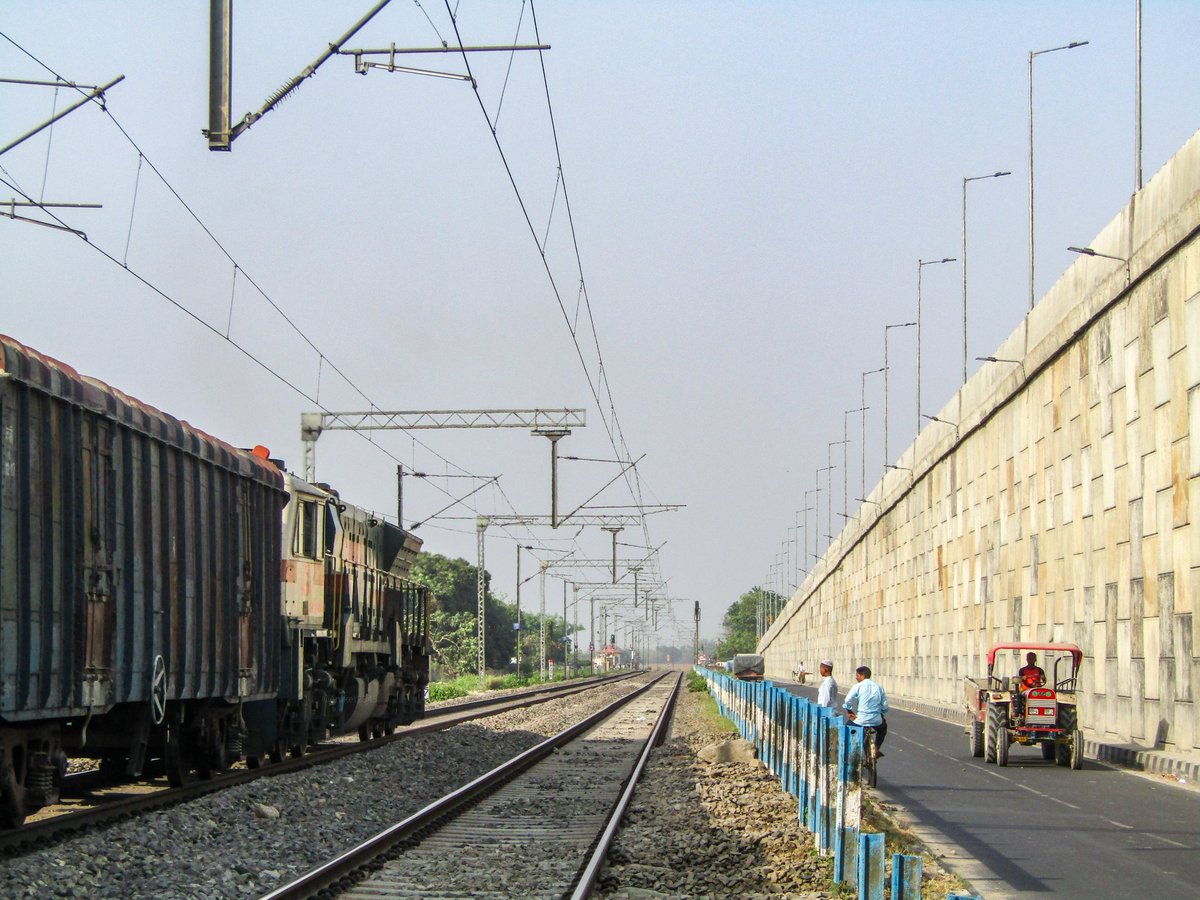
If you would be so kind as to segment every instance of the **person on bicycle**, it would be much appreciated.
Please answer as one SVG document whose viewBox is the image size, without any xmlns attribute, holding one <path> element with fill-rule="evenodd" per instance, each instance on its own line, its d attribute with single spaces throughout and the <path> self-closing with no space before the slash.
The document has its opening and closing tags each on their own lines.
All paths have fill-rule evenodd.
<svg viewBox="0 0 1200 900">
<path fill-rule="evenodd" d="M 881 747 L 887 735 L 887 723 L 884 716 L 889 710 L 886 694 L 882 687 L 873 681 L 871 669 L 865 665 L 857 668 L 855 676 L 856 682 L 847 695 L 843 705 L 847 711 L 852 724 L 863 728 L 872 727 L 875 732 L 875 758 L 882 757 Z"/>
</svg>

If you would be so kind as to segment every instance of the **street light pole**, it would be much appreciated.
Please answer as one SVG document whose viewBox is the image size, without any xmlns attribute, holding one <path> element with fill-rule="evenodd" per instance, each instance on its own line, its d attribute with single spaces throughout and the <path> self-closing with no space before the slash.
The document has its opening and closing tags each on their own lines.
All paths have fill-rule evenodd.
<svg viewBox="0 0 1200 900">
<path fill-rule="evenodd" d="M 967 177 L 962 177 L 962 354 L 963 368 L 962 383 L 966 385 L 968 368 L 967 359 L 967 320 L 967 224 L 967 183 L 975 181 L 1006 176 L 1012 173 L 998 171 L 990 175 Z"/>
<path fill-rule="evenodd" d="M 884 378 L 884 427 L 883 432 L 884 466 L 885 472 L 890 460 L 888 449 L 889 442 L 888 437 L 889 385 L 888 344 L 888 333 L 890 329 L 915 326 L 915 322 L 885 325 L 884 356 L 883 374 Z"/>
<path fill-rule="evenodd" d="M 865 412 L 867 407 L 864 405 L 856 409 L 844 410 L 843 423 L 843 516 L 846 516 L 848 512 L 848 446 L 849 442 L 847 424 L 847 418 L 850 414 L 857 413 L 862 413 L 865 421 Z"/>
<path fill-rule="evenodd" d="M 1135 76 L 1135 191 L 1140 190 L 1143 184 L 1142 179 L 1142 0 L 1136 0 L 1136 53 Z"/>
<path fill-rule="evenodd" d="M 865 424 L 866 420 L 865 413 L 867 409 L 865 398 L 865 382 L 867 375 L 885 372 L 885 368 L 867 371 L 862 373 L 861 394 L 861 405 L 863 412 L 861 426 L 861 457 L 860 494 L 865 495 L 865 468 L 866 446 L 866 429 Z"/>
<path fill-rule="evenodd" d="M 957 260 L 950 258 L 943 258 L 939 260 L 918 260 L 917 324 L 916 351 L 916 435 L 920 435 L 921 427 L 921 366 L 922 304 L 922 268 L 927 265 L 949 263 Z"/>
<path fill-rule="evenodd" d="M 1028 248 L 1029 264 L 1029 309 L 1033 310 L 1035 303 L 1035 262 L 1034 239 L 1034 118 L 1033 95 L 1033 61 L 1038 56 L 1062 50 L 1067 50 L 1087 45 L 1089 41 L 1081 41 L 1039 51 L 1028 51 L 1028 210 L 1029 244 Z"/>
</svg>

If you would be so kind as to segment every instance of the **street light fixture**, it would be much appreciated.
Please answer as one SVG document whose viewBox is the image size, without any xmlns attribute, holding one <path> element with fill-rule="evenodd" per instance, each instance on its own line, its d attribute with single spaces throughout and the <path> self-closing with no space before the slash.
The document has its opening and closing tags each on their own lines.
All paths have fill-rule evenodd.
<svg viewBox="0 0 1200 900">
<path fill-rule="evenodd" d="M 922 330 L 921 326 L 922 318 L 922 271 L 924 266 L 929 265 L 950 263 L 958 260 L 951 258 L 943 258 L 939 260 L 918 260 L 917 324 L 916 353 L 916 408 L 918 413 L 916 434 L 919 435 L 921 427 L 919 412 L 921 404 L 921 336 Z"/>
<path fill-rule="evenodd" d="M 967 184 L 971 182 L 1008 176 L 1012 172 L 1004 171 L 998 171 L 989 175 L 962 177 L 962 327 L 963 385 L 967 380 L 967 295 Z"/>
<path fill-rule="evenodd" d="M 1034 241 L 1034 133 L 1033 80 L 1033 61 L 1038 56 L 1054 52 L 1073 49 L 1087 45 L 1089 41 L 1076 41 L 1069 44 L 1038 51 L 1028 51 L 1028 166 L 1029 178 L 1028 182 L 1029 268 L 1029 309 L 1033 310 L 1035 303 L 1035 264 Z"/>
<path fill-rule="evenodd" d="M 955 423 L 945 420 L 933 415 L 924 414 L 922 417 L 928 420 L 949 426 L 955 429 L 956 434 L 958 433 L 959 425 Z"/>
<path fill-rule="evenodd" d="M 1026 371 L 1022 361 L 1013 359 L 998 358 L 993 356 L 976 357 L 976 361 L 982 361 L 1013 364 L 1019 366 L 1021 369 L 1023 379 L 1027 379 Z"/>
<path fill-rule="evenodd" d="M 1128 258 L 1105 253 L 1095 250 L 1089 247 L 1077 247 L 1071 246 L 1066 249 L 1071 252 L 1092 257 L 1099 257 L 1113 260 L 1123 262 L 1125 265 L 1127 284 L 1130 279 L 1130 261 Z"/>
</svg>

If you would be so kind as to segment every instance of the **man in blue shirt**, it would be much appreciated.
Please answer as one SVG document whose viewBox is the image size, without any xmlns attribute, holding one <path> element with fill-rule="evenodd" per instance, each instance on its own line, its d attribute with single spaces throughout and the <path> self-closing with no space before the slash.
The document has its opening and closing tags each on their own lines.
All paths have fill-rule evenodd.
<svg viewBox="0 0 1200 900">
<path fill-rule="evenodd" d="M 843 707 L 848 711 L 852 724 L 862 727 L 873 727 L 875 731 L 875 758 L 884 756 L 880 749 L 887 734 L 887 724 L 884 715 L 889 709 L 885 691 L 871 679 L 871 669 L 866 666 L 861 666 L 856 669 L 856 682 L 847 695 Z"/>
</svg>

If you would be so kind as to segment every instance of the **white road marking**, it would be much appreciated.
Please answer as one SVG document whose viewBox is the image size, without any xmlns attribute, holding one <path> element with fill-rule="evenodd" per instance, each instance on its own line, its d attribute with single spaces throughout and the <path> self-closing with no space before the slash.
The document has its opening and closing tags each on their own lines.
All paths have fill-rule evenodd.
<svg viewBox="0 0 1200 900">
<path fill-rule="evenodd" d="M 1081 807 L 1054 797 L 1032 788 L 996 770 L 985 767 L 978 768 L 981 772 L 1008 782 L 1019 788 L 1030 792 L 1040 797 L 1079 811 Z M 905 736 L 897 735 L 900 740 L 910 743 L 940 757 L 958 763 L 962 762 L 961 758 L 951 756 Z"/>
</svg>

